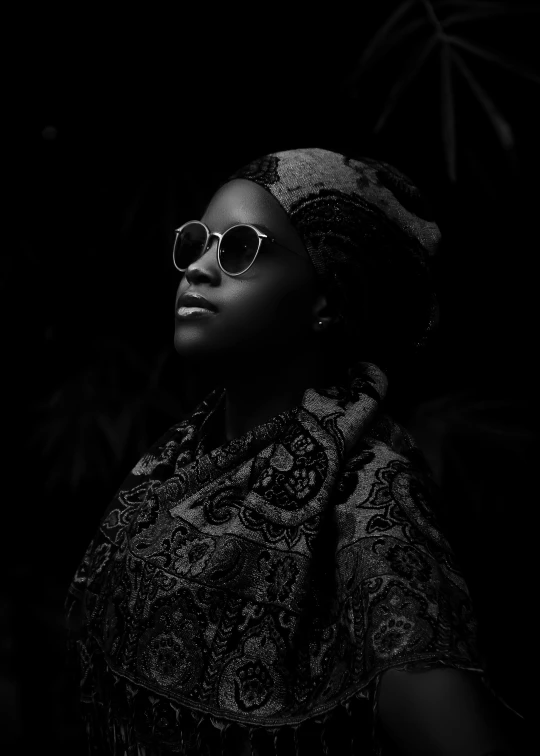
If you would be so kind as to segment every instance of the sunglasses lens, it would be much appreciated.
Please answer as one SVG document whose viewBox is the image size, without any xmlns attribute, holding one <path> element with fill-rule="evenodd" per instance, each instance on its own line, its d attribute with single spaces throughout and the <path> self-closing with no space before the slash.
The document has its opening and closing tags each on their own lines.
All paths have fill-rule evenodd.
<svg viewBox="0 0 540 756">
<path fill-rule="evenodd" d="M 203 254 L 207 236 L 204 226 L 198 223 L 188 223 L 176 237 L 173 253 L 174 264 L 181 269 L 185 269 Z"/>
<path fill-rule="evenodd" d="M 258 246 L 258 236 L 254 229 L 246 226 L 241 226 L 227 231 L 224 235 L 221 242 L 221 254 L 220 261 L 223 269 L 229 273 L 236 274 L 240 273 L 247 269 L 253 261 L 257 252 Z"/>
</svg>

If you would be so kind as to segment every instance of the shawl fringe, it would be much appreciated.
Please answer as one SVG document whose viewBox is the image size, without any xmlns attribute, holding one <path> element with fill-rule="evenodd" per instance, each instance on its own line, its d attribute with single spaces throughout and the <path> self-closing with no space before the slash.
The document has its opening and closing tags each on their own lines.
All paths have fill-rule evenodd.
<svg viewBox="0 0 540 756">
<path fill-rule="evenodd" d="M 200 712 L 135 686 L 113 672 L 105 665 L 94 679 L 97 684 L 92 696 L 81 695 L 81 710 L 89 745 L 89 756 L 192 756 L 331 756 L 335 753 L 351 756 L 391 756 L 392 752 L 379 725 L 378 702 L 382 669 L 367 685 L 327 712 L 297 724 L 268 727 L 243 724 L 213 714 Z M 449 667 L 476 673 L 499 707 L 507 727 L 519 737 L 525 719 L 494 688 L 484 669 L 448 659 L 427 659 L 398 664 L 393 668 L 405 671 Z M 71 636 L 68 641 L 68 666 L 72 675 L 79 665 L 75 642 Z M 129 699 L 139 702 L 129 708 Z M 140 722 L 146 723 L 145 731 L 141 731 Z M 372 745 L 366 751 L 366 742 Z"/>
</svg>

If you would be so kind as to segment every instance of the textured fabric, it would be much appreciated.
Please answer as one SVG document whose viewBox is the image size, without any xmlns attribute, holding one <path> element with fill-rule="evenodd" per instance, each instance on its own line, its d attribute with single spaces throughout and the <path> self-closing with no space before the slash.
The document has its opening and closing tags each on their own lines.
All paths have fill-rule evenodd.
<svg viewBox="0 0 540 756">
<path fill-rule="evenodd" d="M 273 195 L 285 210 L 303 241 L 321 283 L 327 292 L 334 291 L 345 322 L 350 326 L 349 349 L 357 341 L 363 352 L 361 359 L 373 361 L 387 371 L 392 361 L 401 361 L 405 354 L 415 354 L 423 349 L 436 331 L 439 318 L 439 306 L 432 275 L 432 263 L 438 250 L 441 234 L 424 197 L 407 176 L 387 163 L 369 158 L 353 159 L 335 152 L 315 148 L 284 151 L 260 157 L 237 171 L 227 179 L 243 178 L 257 183 Z"/>
<path fill-rule="evenodd" d="M 224 390 L 214 389 L 188 418 L 170 429 L 137 463 L 109 506 L 71 586 L 66 604 L 73 644 L 80 660 L 82 698 L 92 754 L 290 754 L 379 753 L 374 713 L 379 676 L 386 668 L 441 664 L 483 672 L 475 646 L 476 629 L 467 588 L 437 522 L 437 491 L 423 458 L 410 435 L 383 411 L 388 378 L 376 365 L 362 361 L 350 374 L 347 388 L 307 389 L 300 404 L 236 439 L 216 447 L 212 440 L 223 419 Z"/>
</svg>

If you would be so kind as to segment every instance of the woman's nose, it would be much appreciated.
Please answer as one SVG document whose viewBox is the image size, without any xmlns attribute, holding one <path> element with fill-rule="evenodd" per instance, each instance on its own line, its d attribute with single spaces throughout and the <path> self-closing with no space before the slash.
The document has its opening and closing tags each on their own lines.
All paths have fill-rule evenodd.
<svg viewBox="0 0 540 756">
<path fill-rule="evenodd" d="M 187 279 L 195 281 L 204 278 L 211 279 L 219 276 L 219 266 L 217 262 L 217 246 L 219 238 L 212 234 L 209 238 L 205 249 L 201 256 L 188 267 L 185 274 Z"/>
</svg>

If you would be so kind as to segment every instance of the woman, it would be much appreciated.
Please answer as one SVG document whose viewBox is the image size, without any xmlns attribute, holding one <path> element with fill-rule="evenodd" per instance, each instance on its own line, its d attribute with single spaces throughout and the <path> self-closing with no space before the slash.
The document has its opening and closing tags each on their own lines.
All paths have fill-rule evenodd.
<svg viewBox="0 0 540 756">
<path fill-rule="evenodd" d="M 320 754 L 368 753 L 479 756 L 518 753 L 498 724 L 497 706 L 475 646 L 475 623 L 467 588 L 437 521 L 437 492 L 424 459 L 409 434 L 384 411 L 388 377 L 426 343 L 438 323 L 437 301 L 430 282 L 429 263 L 438 246 L 440 233 L 412 182 L 391 166 L 370 159 L 354 160 L 326 150 L 306 149 L 268 155 L 241 169 L 215 192 L 200 221 L 186 223 L 178 230 L 173 255 L 181 275 L 175 305 L 175 350 L 212 379 L 214 387 L 188 418 L 171 428 L 135 466 L 110 505 L 69 590 L 68 616 L 82 668 L 81 689 L 91 753 L 138 754 Z"/>
</svg>

